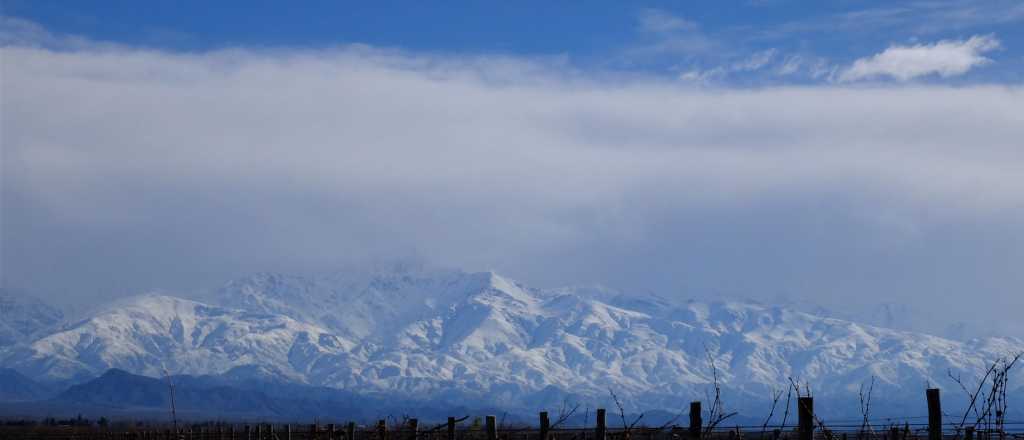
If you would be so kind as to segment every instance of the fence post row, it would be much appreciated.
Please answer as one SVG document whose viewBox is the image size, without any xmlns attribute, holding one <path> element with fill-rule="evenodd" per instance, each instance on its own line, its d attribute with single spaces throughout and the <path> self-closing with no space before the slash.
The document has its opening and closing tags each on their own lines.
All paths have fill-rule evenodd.
<svg viewBox="0 0 1024 440">
<path fill-rule="evenodd" d="M 799 440 L 813 440 L 814 426 L 814 412 L 813 397 L 798 397 L 798 414 L 799 436 Z"/>
<path fill-rule="evenodd" d="M 693 401 L 690 405 L 689 422 L 688 433 L 691 440 L 698 440 L 701 438 L 703 421 L 702 420 L 702 416 L 701 401 Z"/>
<path fill-rule="evenodd" d="M 936 388 L 931 388 L 926 390 L 926 395 L 928 407 L 928 422 L 929 440 L 942 440 L 942 418 L 940 398 L 940 390 Z"/>
</svg>

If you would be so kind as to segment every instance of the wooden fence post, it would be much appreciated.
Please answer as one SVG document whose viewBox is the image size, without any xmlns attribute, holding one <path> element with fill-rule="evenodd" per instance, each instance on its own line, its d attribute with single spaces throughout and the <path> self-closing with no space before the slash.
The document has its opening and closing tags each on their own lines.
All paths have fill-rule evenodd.
<svg viewBox="0 0 1024 440">
<path fill-rule="evenodd" d="M 697 440 L 701 438 L 702 432 L 702 416 L 701 401 L 694 401 L 690 403 L 689 424 L 688 432 L 690 439 Z"/>
<path fill-rule="evenodd" d="M 310 439 L 314 439 L 318 438 L 318 425 L 316 423 L 309 425 L 309 430 L 310 434 L 309 437 Z"/>
<path fill-rule="evenodd" d="M 447 417 L 447 440 L 455 440 L 455 417 Z"/>
<path fill-rule="evenodd" d="M 813 397 L 798 397 L 798 413 L 799 435 L 799 440 L 813 440 L 814 426 L 814 414 Z"/>
<path fill-rule="evenodd" d="M 335 440 L 335 424 L 331 423 L 327 424 L 328 440 Z"/>
<path fill-rule="evenodd" d="M 491 415 L 486 415 L 486 430 L 487 440 L 497 440 L 497 430 L 495 416 Z"/>
<path fill-rule="evenodd" d="M 386 420 L 378 420 L 376 429 L 378 438 L 380 440 L 386 440 L 387 433 Z"/>
<path fill-rule="evenodd" d="M 355 422 L 348 422 L 347 426 L 346 427 L 346 440 L 355 440 Z"/>
<path fill-rule="evenodd" d="M 926 389 L 926 393 L 928 408 L 928 420 L 929 440 L 942 440 L 942 418 L 940 398 L 940 390 L 936 388 Z"/>
<path fill-rule="evenodd" d="M 595 440 L 606 440 L 606 410 L 603 408 L 598 408 L 596 411 L 596 421 L 595 436 Z"/>
<path fill-rule="evenodd" d="M 550 427 L 550 424 L 548 412 L 544 411 L 539 413 L 539 440 L 547 440 Z"/>
<path fill-rule="evenodd" d="M 408 424 L 409 422 L 410 435 L 409 440 L 418 440 L 418 418 L 410 418 Z"/>
<path fill-rule="evenodd" d="M 965 440 L 974 440 L 974 435 L 975 429 L 972 425 L 971 427 L 966 427 L 965 430 Z"/>
<path fill-rule="evenodd" d="M 291 424 L 286 424 L 285 427 L 285 440 L 292 440 Z"/>
</svg>

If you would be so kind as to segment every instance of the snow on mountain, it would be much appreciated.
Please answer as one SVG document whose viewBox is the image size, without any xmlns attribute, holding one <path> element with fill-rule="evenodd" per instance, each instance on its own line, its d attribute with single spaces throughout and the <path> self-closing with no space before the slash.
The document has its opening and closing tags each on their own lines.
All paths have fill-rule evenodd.
<svg viewBox="0 0 1024 440">
<path fill-rule="evenodd" d="M 771 389 L 785 387 L 790 377 L 810 384 L 816 395 L 854 404 L 859 385 L 877 376 L 876 391 L 891 403 L 917 401 L 927 384 L 953 388 L 946 371 L 976 377 L 994 357 L 1024 350 L 1024 341 L 1010 338 L 976 339 L 964 342 L 812 315 L 783 307 L 746 302 L 683 302 L 651 296 L 616 295 L 579 288 L 544 290 L 529 288 L 493 273 L 396 271 L 309 278 L 264 273 L 229 283 L 209 300 L 217 306 L 163 296 L 142 296 L 112 307 L 77 325 L 42 338 L 2 362 L 33 377 L 94 376 L 110 366 L 153 376 L 161 374 L 161 362 L 176 374 L 267 374 L 269 370 L 295 381 L 377 395 L 400 394 L 403 398 L 442 399 L 528 410 L 559 403 L 565 396 L 597 403 L 606 402 L 610 387 L 633 408 L 679 408 L 694 397 L 702 397 L 711 380 L 708 352 L 715 361 L 727 393 L 738 405 L 758 409 Z M 1018 370 L 1011 382 L 1019 394 L 1024 381 Z"/>
<path fill-rule="evenodd" d="M 223 306 L 265 313 L 282 314 L 306 322 L 314 323 L 349 337 L 383 342 L 394 333 L 388 330 L 400 323 L 408 323 L 429 315 L 463 297 L 484 287 L 488 281 L 487 274 L 469 274 L 457 271 L 432 272 L 428 273 L 405 271 L 386 271 L 370 274 L 339 273 L 328 277 L 312 278 L 266 273 L 230 282 L 221 289 L 211 301 Z"/>
<path fill-rule="evenodd" d="M 167 296 L 148 294 L 117 302 L 88 319 L 41 338 L 28 345 L 17 348 L 6 355 L 3 364 L 38 379 L 92 378 L 113 367 L 151 376 L 161 376 L 165 367 L 170 373 L 193 372 L 221 372 L 236 366 L 252 364 L 269 364 L 300 381 L 309 367 L 321 357 L 343 353 L 352 347 L 352 343 L 329 333 L 321 328 L 278 315 L 270 315 L 213 307 L 196 302 Z"/>
<path fill-rule="evenodd" d="M 0 349 L 28 341 L 41 332 L 48 330 L 59 324 L 64 318 L 61 311 L 38 300 L 17 295 L 0 288 Z"/>
<path fill-rule="evenodd" d="M 360 342 L 362 370 L 354 368 L 321 376 L 327 385 L 436 394 L 450 388 L 466 391 L 502 390 L 496 394 L 503 404 L 515 404 L 525 397 L 557 399 L 563 390 L 579 395 L 601 397 L 611 385 L 624 395 L 641 396 L 651 405 L 678 406 L 682 395 L 702 395 L 710 378 L 706 348 L 712 352 L 730 392 L 760 400 L 773 388 L 783 387 L 791 376 L 808 382 L 821 395 L 848 395 L 873 376 L 879 377 L 879 390 L 919 389 L 927 384 L 948 384 L 947 369 L 969 377 L 982 369 L 986 361 L 1024 347 L 1024 343 L 1014 339 L 988 339 L 963 342 L 855 323 L 751 302 L 675 302 L 653 296 L 617 295 L 602 289 L 595 294 L 592 288 L 530 289 L 492 273 L 468 274 L 459 272 L 431 273 L 404 272 L 379 274 L 354 281 L 352 277 L 310 279 L 264 274 L 229 284 L 218 296 L 226 305 L 306 317 Z"/>
</svg>

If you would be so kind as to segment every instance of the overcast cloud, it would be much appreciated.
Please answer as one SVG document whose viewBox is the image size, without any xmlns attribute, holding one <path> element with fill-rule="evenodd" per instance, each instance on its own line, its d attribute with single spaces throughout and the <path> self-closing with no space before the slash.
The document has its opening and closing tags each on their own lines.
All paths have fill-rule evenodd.
<svg viewBox="0 0 1024 440">
<path fill-rule="evenodd" d="M 752 298 L 813 298 L 822 303 L 904 301 L 953 316 L 992 313 L 1007 319 L 1023 306 L 1024 260 L 1024 92 L 1020 86 L 830 85 L 749 89 L 697 88 L 645 77 L 599 79 L 553 61 L 492 57 L 449 57 L 376 50 L 358 46 L 321 50 L 230 50 L 192 54 L 104 47 L 52 50 L 21 45 L 2 48 L 3 283 L 8 287 L 79 299 L 119 295 L 151 288 L 188 291 L 259 270 L 322 271 L 346 262 L 417 255 L 438 264 L 474 270 L 494 269 L 535 286 L 594 283 L 688 297 L 720 293 Z"/>
</svg>

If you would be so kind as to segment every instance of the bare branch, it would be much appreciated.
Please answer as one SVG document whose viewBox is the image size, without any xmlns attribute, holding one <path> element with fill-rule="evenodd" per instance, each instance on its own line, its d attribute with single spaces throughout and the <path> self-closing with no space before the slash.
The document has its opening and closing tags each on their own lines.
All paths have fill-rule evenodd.
<svg viewBox="0 0 1024 440">
<path fill-rule="evenodd" d="M 874 375 L 872 375 L 870 384 L 865 395 L 864 384 L 862 383 L 860 387 L 859 394 L 861 411 L 863 419 L 861 427 L 857 437 L 862 438 L 866 435 L 874 435 L 869 421 L 870 417 L 870 412 L 871 400 L 876 379 Z"/>
<path fill-rule="evenodd" d="M 785 429 L 789 414 L 791 405 L 791 398 L 794 386 L 790 385 L 787 390 L 787 398 L 786 405 L 781 425 L 782 429 Z M 792 382 L 792 379 L 789 380 Z"/>
<path fill-rule="evenodd" d="M 619 412 L 620 417 L 623 429 L 623 434 L 625 438 L 629 438 L 631 431 L 640 420 L 644 417 L 644 413 L 640 413 L 633 422 L 627 424 L 624 409 L 620 401 L 615 393 L 609 387 L 609 392 Z"/>
<path fill-rule="evenodd" d="M 550 429 L 555 429 L 560 425 L 565 422 L 574 415 L 577 411 L 580 405 L 579 403 L 575 403 L 570 409 L 569 406 L 568 399 L 564 399 L 560 408 L 558 417 L 554 423 L 550 425 Z"/>
<path fill-rule="evenodd" d="M 770 423 L 782 394 L 782 391 L 773 389 L 771 392 L 772 402 L 769 413 L 764 422 L 762 428 L 761 434 L 761 438 L 764 438 L 764 436 L 767 431 L 768 424 Z"/>
<path fill-rule="evenodd" d="M 738 414 L 738 412 L 726 413 L 724 407 L 721 397 L 721 388 L 717 368 L 710 350 L 705 343 L 704 346 L 707 359 L 712 372 L 713 384 L 713 388 L 715 396 L 709 411 L 708 423 L 704 430 L 705 435 L 710 433 L 723 421 Z"/>
<path fill-rule="evenodd" d="M 436 425 L 422 433 L 433 433 L 447 427 L 447 422 Z M 459 423 L 469 419 L 468 415 L 461 418 L 453 420 L 455 423 Z"/>
</svg>

